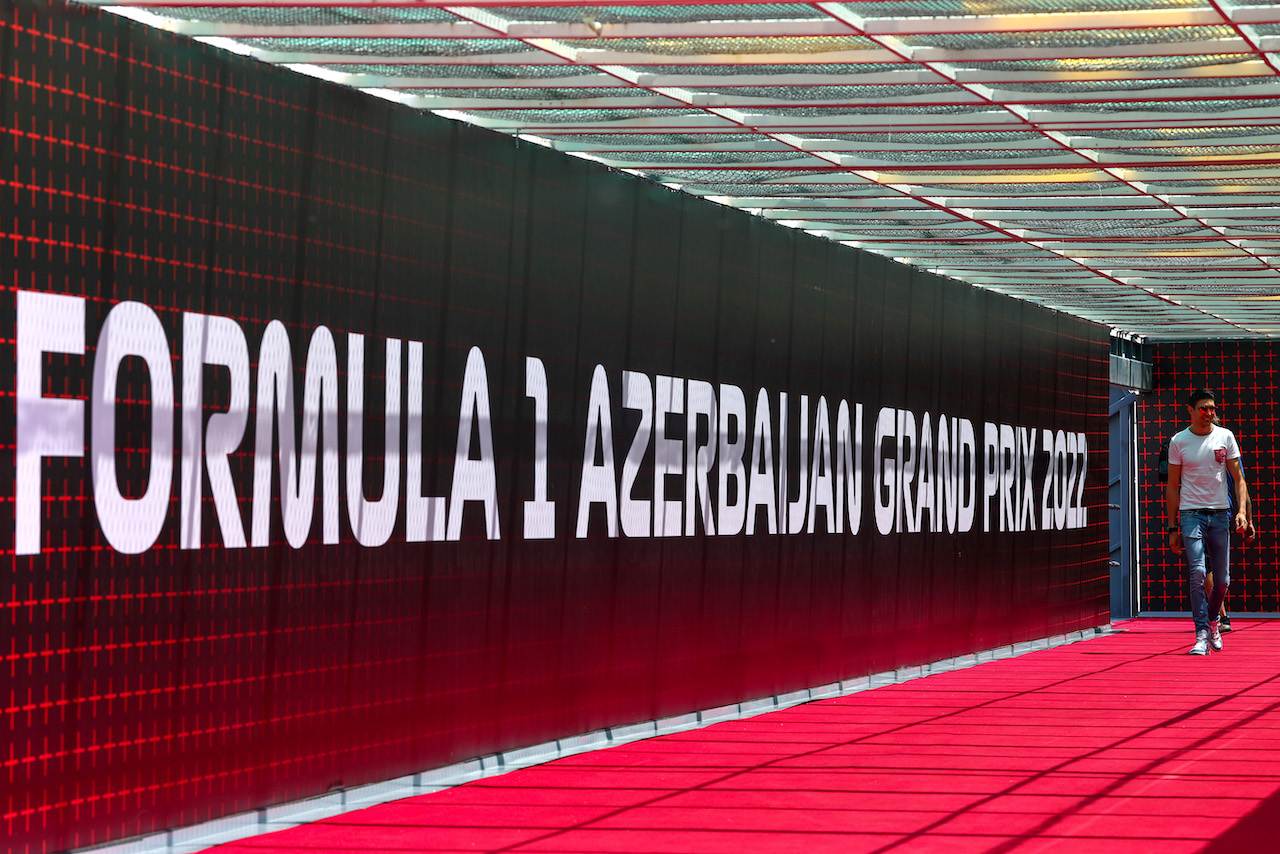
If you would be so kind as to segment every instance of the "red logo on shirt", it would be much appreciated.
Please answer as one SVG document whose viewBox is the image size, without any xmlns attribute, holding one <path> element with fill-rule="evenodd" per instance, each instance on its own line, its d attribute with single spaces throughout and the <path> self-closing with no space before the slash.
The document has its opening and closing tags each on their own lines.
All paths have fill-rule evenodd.
<svg viewBox="0 0 1280 854">
<path fill-rule="evenodd" d="M 1227 453 L 1226 449 L 1220 448 L 1215 450 L 1215 459 L 1216 463 L 1221 464 L 1225 463 Z"/>
</svg>

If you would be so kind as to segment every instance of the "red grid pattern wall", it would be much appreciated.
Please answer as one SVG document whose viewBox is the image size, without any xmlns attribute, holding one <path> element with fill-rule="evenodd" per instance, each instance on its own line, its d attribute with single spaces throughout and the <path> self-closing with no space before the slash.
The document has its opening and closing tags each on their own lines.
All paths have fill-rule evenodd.
<svg viewBox="0 0 1280 854">
<path fill-rule="evenodd" d="M 0 288 L 0 394 L 3 578 L 0 818 L 0 850 L 27 854 L 94 845 L 610 726 L 688 712 L 1097 625 L 1108 619 L 1105 489 L 1108 335 L 1097 326 L 950 282 L 550 152 L 216 52 L 94 11 L 33 0 L 0 0 Z M 661 475 L 653 442 L 642 448 L 628 498 L 657 505 L 659 489 L 694 521 L 678 536 L 609 536 L 605 502 L 591 505 L 585 536 L 575 528 L 584 468 L 606 466 L 602 450 L 583 460 L 593 380 L 604 369 L 620 470 L 643 418 L 623 405 L 622 372 L 652 382 L 684 378 L 768 399 L 777 428 L 777 469 L 805 470 L 804 435 L 817 442 L 817 401 L 866 403 L 865 501 L 858 535 L 831 531 L 832 512 L 807 508 L 800 475 L 780 481 L 779 500 L 801 524 L 779 534 L 710 533 L 678 475 Z M 1017 498 L 1018 528 L 944 532 L 926 515 L 923 528 L 879 533 L 872 503 L 897 487 L 875 481 L 872 437 L 881 407 L 894 409 L 893 429 L 948 418 L 1036 431 L 1025 454 L 1010 446 L 1001 495 Z M 290 546 L 275 454 L 286 431 L 303 436 L 309 353 L 324 367 L 324 334 L 331 335 L 338 462 L 332 476 L 319 467 L 311 523 Z M 384 415 L 403 389 L 394 534 L 379 548 L 357 543 L 355 506 L 391 488 Z M 235 411 L 247 419 L 221 474 L 196 458 L 200 501 L 184 506 L 187 415 L 206 443 Z M 294 420 L 259 419 L 271 337 L 290 351 Z M 414 538 L 407 514 L 411 475 L 418 493 L 460 508 L 456 532 Z M 169 440 L 174 470 L 158 533 L 137 533 L 153 513 L 132 509 L 106 525 L 103 495 L 138 509 L 164 464 Z M 42 450 L 36 483 L 21 498 L 16 461 L 32 423 L 75 441 Z M 494 515 L 464 491 L 492 430 Z M 223 358 L 194 345 L 188 323 L 195 316 L 221 318 L 231 335 Z M 476 353 L 482 351 L 490 410 L 462 430 Z M 543 489 L 558 510 L 550 539 L 532 536 L 524 509 Z M 673 412 L 663 430 L 697 448 L 709 429 Z M 926 455 L 916 439 L 887 446 L 902 474 Z M 113 346 L 127 350 L 113 388 L 93 393 Z M 120 306 L 140 307 L 137 324 L 111 339 L 104 330 Z M 353 336 L 364 336 L 364 382 L 350 385 Z M 38 529 L 17 527 L 18 506 L 38 492 Z M 531 397 L 527 357 L 546 370 L 546 400 Z M 127 348 L 162 341 L 168 353 L 154 365 Z M 331 537 L 322 496 L 332 487 L 340 511 Z M 352 424 L 363 424 L 362 461 L 350 467 Z M 183 525 L 199 521 L 198 548 L 183 548 Z M 1047 483 L 1051 467 L 1059 477 L 1047 498 L 1022 486 Z M 217 483 L 232 484 L 230 511 L 217 507 Z M 40 383 L 19 405 L 18 373 Z M 107 423 L 115 427 L 105 455 L 93 435 Z M 183 396 L 199 382 L 204 396 L 189 411 Z M 19 323 L 22 301 L 48 309 Z M 423 457 L 409 466 L 411 423 Z M 240 375 L 253 399 L 237 404 Z M 255 494 L 263 460 L 269 490 Z"/>
<path fill-rule="evenodd" d="M 1157 480 L 1158 457 L 1162 442 L 1186 427 L 1190 421 L 1184 399 L 1194 388 L 1208 387 L 1216 393 L 1221 423 L 1233 431 L 1241 447 L 1243 468 L 1250 486 L 1258 538 L 1247 546 L 1233 535 L 1231 578 L 1227 606 L 1230 611 L 1261 613 L 1280 612 L 1280 567 L 1276 552 L 1274 499 L 1280 465 L 1280 347 L 1267 341 L 1212 341 L 1162 344 L 1156 348 L 1154 370 L 1156 391 L 1139 399 L 1137 416 L 1140 526 L 1140 608 L 1145 611 L 1186 611 L 1190 609 L 1185 567 L 1181 557 L 1167 549 L 1165 485 Z"/>
</svg>

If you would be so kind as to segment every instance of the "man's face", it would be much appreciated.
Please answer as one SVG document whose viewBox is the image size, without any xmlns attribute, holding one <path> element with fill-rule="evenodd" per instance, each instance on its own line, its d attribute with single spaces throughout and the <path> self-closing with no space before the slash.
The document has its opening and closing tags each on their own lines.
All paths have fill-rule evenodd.
<svg viewBox="0 0 1280 854">
<path fill-rule="evenodd" d="M 1191 415 L 1193 426 L 1202 431 L 1213 425 L 1216 413 L 1216 404 L 1212 398 L 1205 398 L 1195 402 L 1192 406 L 1188 407 Z"/>
</svg>

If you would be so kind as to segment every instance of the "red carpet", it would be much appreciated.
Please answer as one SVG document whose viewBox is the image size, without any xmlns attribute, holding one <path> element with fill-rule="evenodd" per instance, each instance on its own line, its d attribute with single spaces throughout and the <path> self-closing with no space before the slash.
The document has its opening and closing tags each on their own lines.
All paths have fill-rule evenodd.
<svg viewBox="0 0 1280 854">
<path fill-rule="evenodd" d="M 597 852 L 622 854 L 776 852 L 892 852 L 1104 854 L 1210 852 L 1217 854 L 1280 850 L 1280 621 L 1237 619 L 1223 652 L 1201 659 L 1183 654 L 1193 640 L 1189 619 L 1129 620 L 1118 634 L 746 719 L 579 755 L 437 793 L 403 800 L 219 847 L 218 854 L 306 852 Z"/>
</svg>

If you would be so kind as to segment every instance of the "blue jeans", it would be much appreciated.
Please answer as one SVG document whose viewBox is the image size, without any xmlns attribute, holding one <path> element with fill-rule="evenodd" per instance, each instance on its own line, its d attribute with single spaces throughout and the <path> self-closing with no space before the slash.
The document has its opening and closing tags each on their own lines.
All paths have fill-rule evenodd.
<svg viewBox="0 0 1280 854">
<path fill-rule="evenodd" d="M 1230 582 L 1229 567 L 1229 540 L 1232 516 L 1229 509 L 1213 510 L 1181 510 L 1179 514 L 1182 542 L 1189 575 L 1191 609 L 1196 631 L 1208 630 L 1210 618 L 1216 620 Z M 1205 585 L 1206 573 L 1206 557 L 1215 581 L 1211 593 L 1206 595 Z"/>
</svg>

